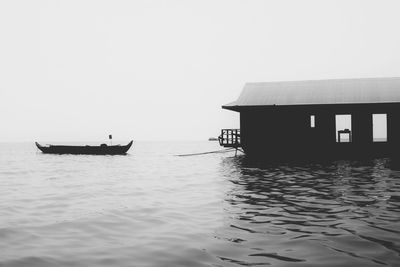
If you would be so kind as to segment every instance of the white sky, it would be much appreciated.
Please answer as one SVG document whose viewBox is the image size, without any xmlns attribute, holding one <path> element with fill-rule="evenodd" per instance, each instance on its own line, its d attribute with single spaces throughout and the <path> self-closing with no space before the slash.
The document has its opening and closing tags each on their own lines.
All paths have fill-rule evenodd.
<svg viewBox="0 0 400 267">
<path fill-rule="evenodd" d="M 245 82 L 316 79 L 400 76 L 400 15 L 400 1 L 337 0 L 333 1 L 313 0 L 242 1 L 136 0 L 94 0 L 36 1 L 3 0 L 0 4 L 0 141 L 27 141 L 62 140 L 67 141 L 104 140 L 110 132 L 117 140 L 203 140 L 219 134 L 220 128 L 240 126 L 238 113 L 222 110 L 220 106 L 236 99 Z"/>
</svg>

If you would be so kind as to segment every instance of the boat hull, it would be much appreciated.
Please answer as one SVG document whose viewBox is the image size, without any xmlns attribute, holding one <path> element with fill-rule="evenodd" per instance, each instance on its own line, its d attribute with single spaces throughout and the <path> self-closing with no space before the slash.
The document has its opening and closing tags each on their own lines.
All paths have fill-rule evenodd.
<svg viewBox="0 0 400 267">
<path fill-rule="evenodd" d="M 132 145 L 133 141 L 124 146 L 119 145 L 111 146 L 104 145 L 98 146 L 77 146 L 55 145 L 43 146 L 36 142 L 36 147 L 44 153 L 49 154 L 75 154 L 98 155 L 125 155 Z"/>
</svg>

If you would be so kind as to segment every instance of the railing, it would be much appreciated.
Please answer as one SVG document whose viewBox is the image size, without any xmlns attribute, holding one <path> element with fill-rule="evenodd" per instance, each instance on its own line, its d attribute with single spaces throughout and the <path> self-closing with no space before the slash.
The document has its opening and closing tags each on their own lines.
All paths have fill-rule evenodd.
<svg viewBox="0 0 400 267">
<path fill-rule="evenodd" d="M 231 147 L 236 148 L 241 147 L 241 142 L 240 129 L 223 129 L 221 130 L 221 134 L 218 138 L 219 140 L 220 146 L 227 147 Z"/>
</svg>

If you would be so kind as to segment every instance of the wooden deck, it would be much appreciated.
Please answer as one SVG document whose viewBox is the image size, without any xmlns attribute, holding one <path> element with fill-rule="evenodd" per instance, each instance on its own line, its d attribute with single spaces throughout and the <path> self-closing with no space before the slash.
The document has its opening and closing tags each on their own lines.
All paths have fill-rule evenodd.
<svg viewBox="0 0 400 267">
<path fill-rule="evenodd" d="M 221 131 L 221 135 L 218 137 L 220 145 L 224 147 L 234 148 L 238 148 L 241 147 L 241 142 L 240 129 L 222 129 Z"/>
</svg>

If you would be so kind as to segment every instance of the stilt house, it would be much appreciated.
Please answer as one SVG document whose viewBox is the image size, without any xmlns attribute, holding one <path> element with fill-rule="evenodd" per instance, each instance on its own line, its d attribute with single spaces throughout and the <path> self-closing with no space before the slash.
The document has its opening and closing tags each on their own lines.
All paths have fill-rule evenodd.
<svg viewBox="0 0 400 267">
<path fill-rule="evenodd" d="M 341 158 L 371 156 L 393 156 L 400 155 L 400 78 L 368 78 L 366 79 L 350 79 L 283 82 L 251 83 L 246 84 L 239 98 L 234 102 L 222 106 L 222 108 L 235 111 L 240 113 L 240 129 L 223 129 L 220 139 L 221 145 L 228 147 L 242 147 L 246 154 L 276 159 L 287 158 L 320 157 L 330 157 Z"/>
</svg>

